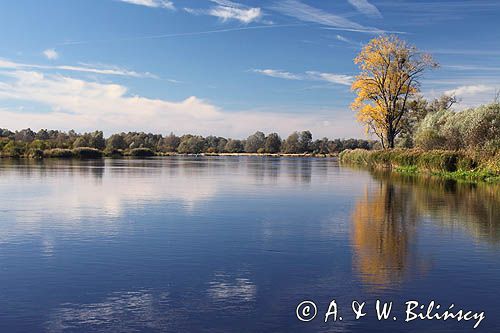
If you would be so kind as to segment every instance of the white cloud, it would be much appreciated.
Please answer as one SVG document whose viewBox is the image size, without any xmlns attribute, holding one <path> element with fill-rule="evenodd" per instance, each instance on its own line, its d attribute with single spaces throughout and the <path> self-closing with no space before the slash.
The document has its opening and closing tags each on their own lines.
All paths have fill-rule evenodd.
<svg viewBox="0 0 500 333">
<path fill-rule="evenodd" d="M 494 87 L 485 85 L 469 85 L 465 86 L 461 86 L 457 88 L 450 90 L 446 91 L 445 94 L 450 95 L 454 95 L 458 97 L 488 92 L 492 92 L 494 91 Z"/>
<path fill-rule="evenodd" d="M 353 77 L 348 75 L 339 74 L 331 73 L 327 73 L 312 71 L 308 71 L 307 73 L 309 77 L 313 79 L 326 81 L 331 83 L 350 86 L 351 85 L 353 81 Z"/>
<path fill-rule="evenodd" d="M 197 15 L 200 14 L 208 15 L 216 17 L 223 21 L 234 20 L 247 24 L 256 21 L 260 21 L 263 15 L 261 8 L 255 7 L 251 7 L 230 1 L 226 0 L 209 0 L 212 2 L 216 4 L 216 5 L 208 9 L 201 9 L 185 8 L 186 12 Z"/>
<path fill-rule="evenodd" d="M 272 77 L 277 78 L 292 80 L 304 80 L 321 81 L 325 81 L 330 83 L 350 86 L 352 84 L 353 78 L 352 76 L 341 74 L 320 72 L 316 71 L 308 71 L 303 74 L 291 73 L 290 72 L 272 69 L 254 69 L 253 72 Z"/>
<path fill-rule="evenodd" d="M 374 33 L 379 33 L 384 32 L 379 29 L 364 26 L 341 16 L 326 12 L 320 9 L 312 7 L 297 0 L 283 0 L 275 3 L 272 8 L 277 11 L 285 15 L 297 18 L 302 21 L 316 23 L 337 29 L 350 31 Z"/>
<path fill-rule="evenodd" d="M 362 46 L 362 44 L 358 42 L 356 42 L 346 37 L 337 34 L 335 37 L 337 40 L 350 45 L 354 46 L 358 48 Z"/>
<path fill-rule="evenodd" d="M 0 68 L 9 69 L 26 69 L 49 70 L 53 70 L 66 71 L 88 73 L 106 75 L 125 76 L 129 77 L 142 78 L 157 78 L 157 76 L 149 72 L 141 73 L 125 69 L 115 66 L 92 65 L 84 64 L 80 66 L 63 65 L 55 66 L 48 66 L 44 65 L 30 64 L 18 63 L 7 60 L 0 59 Z"/>
<path fill-rule="evenodd" d="M 117 0 L 119 1 L 131 4 L 149 7 L 156 8 L 163 8 L 172 10 L 176 9 L 172 1 L 166 0 Z"/>
<path fill-rule="evenodd" d="M 474 85 L 468 85 L 460 86 L 456 88 L 445 91 L 444 95 L 455 96 L 460 100 L 457 106 L 458 109 L 462 109 L 476 106 L 493 102 L 496 87 L 491 85 L 478 84 Z"/>
<path fill-rule="evenodd" d="M 55 60 L 59 58 L 59 54 L 57 53 L 55 49 L 47 49 L 43 51 L 44 56 L 48 59 L 51 60 Z"/>
<path fill-rule="evenodd" d="M 349 3 L 354 6 L 357 10 L 365 15 L 374 17 L 381 18 L 382 16 L 380 12 L 377 8 L 377 7 L 370 3 L 366 0 L 348 0 Z"/>
<path fill-rule="evenodd" d="M 340 35 L 336 35 L 336 39 L 343 42 L 350 43 L 351 41 L 347 38 Z"/>
<path fill-rule="evenodd" d="M 272 77 L 285 79 L 292 80 L 300 80 L 303 78 L 299 75 L 284 71 L 272 69 L 255 69 L 254 72 L 268 76 Z"/>
<path fill-rule="evenodd" d="M 82 80 L 58 75 L 49 75 L 38 72 L 16 70 L 0 73 L 6 78 L 0 82 L 0 100 L 12 100 L 19 104 L 26 103 L 47 106 L 50 112 L 16 112 L 16 108 L 0 110 L 0 118 L 3 119 L 2 126 L 13 129 L 30 128 L 34 129 L 51 128 L 65 130 L 74 129 L 78 131 L 104 130 L 107 134 L 124 131 L 144 131 L 158 133 L 167 133 L 171 131 L 178 133 L 190 133 L 206 135 L 213 134 L 241 138 L 245 137 L 256 130 L 267 132 L 277 132 L 284 136 L 296 130 L 309 129 L 317 136 L 358 137 L 363 135 L 362 127 L 356 124 L 354 114 L 346 110 L 336 112 L 324 110 L 322 114 L 314 114 L 314 110 L 305 110 L 301 114 L 249 111 L 230 112 L 224 111 L 210 103 L 193 96 L 180 101 L 172 101 L 161 99 L 154 99 L 130 95 L 127 88 L 121 85 Z"/>
</svg>

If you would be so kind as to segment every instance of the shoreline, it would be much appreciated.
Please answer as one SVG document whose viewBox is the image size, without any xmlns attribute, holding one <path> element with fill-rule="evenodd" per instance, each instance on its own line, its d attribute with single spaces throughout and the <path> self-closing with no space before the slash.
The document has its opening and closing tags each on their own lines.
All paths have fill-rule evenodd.
<svg viewBox="0 0 500 333">
<path fill-rule="evenodd" d="M 339 160 L 341 164 L 366 167 L 372 169 L 384 169 L 393 172 L 405 175 L 414 176 L 421 175 L 474 183 L 480 182 L 495 183 L 500 183 L 500 160 L 499 156 L 481 154 L 463 151 L 432 150 L 428 151 L 414 149 L 375 150 L 371 151 L 359 149 L 354 150 L 345 150 L 339 156 Z"/>
<path fill-rule="evenodd" d="M 74 149 L 62 149 L 58 148 L 41 151 L 35 151 L 30 153 L 17 156 L 0 155 L 0 159 L 29 159 L 33 160 L 54 159 L 91 159 L 114 158 L 147 158 L 160 157 L 183 156 L 196 156 L 213 157 L 217 156 L 236 157 L 281 157 L 290 158 L 294 157 L 307 158 L 329 158 L 338 157 L 339 154 L 302 153 L 248 153 L 244 152 L 238 153 L 189 153 L 167 152 L 156 152 L 150 149 L 142 148 L 135 149 L 128 151 L 105 151 L 92 148 L 83 147 Z"/>
</svg>

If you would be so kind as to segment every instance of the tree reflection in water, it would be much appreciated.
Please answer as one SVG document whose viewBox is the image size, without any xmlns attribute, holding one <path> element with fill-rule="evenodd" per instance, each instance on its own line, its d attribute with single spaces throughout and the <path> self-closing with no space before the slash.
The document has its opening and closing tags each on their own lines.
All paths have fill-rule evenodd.
<svg viewBox="0 0 500 333">
<path fill-rule="evenodd" d="M 442 226 L 451 231 L 461 230 L 478 242 L 491 244 L 495 246 L 500 245 L 500 186 L 481 184 L 467 184 L 441 179 L 411 177 L 385 173 L 373 173 L 376 182 L 375 186 L 367 187 L 363 196 L 359 198 L 352 212 L 352 230 L 351 237 L 354 254 L 353 265 L 363 282 L 373 288 L 391 288 L 402 282 L 405 276 L 418 276 L 429 269 L 429 261 L 419 254 L 415 245 L 417 236 L 418 226 L 422 221 L 429 221 L 434 225 Z"/>
<path fill-rule="evenodd" d="M 354 266 L 361 275 L 362 280 L 366 283 L 377 287 L 390 286 L 401 281 L 410 261 L 409 254 L 409 247 L 415 235 L 415 225 L 417 216 L 415 207 L 411 205 L 411 192 L 405 191 L 391 183 L 382 182 L 372 191 L 367 190 L 363 197 L 358 200 L 352 215 L 352 239 L 354 254 Z"/>
</svg>

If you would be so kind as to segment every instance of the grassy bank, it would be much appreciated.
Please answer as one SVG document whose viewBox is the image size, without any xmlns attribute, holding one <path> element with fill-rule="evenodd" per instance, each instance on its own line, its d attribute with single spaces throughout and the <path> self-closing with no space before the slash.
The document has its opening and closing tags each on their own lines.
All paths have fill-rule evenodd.
<svg viewBox="0 0 500 333">
<path fill-rule="evenodd" d="M 500 182 L 500 157 L 499 153 L 490 155 L 484 153 L 463 151 L 456 151 L 436 150 L 426 151 L 418 149 L 405 149 L 377 150 L 371 151 L 360 149 L 353 150 L 344 150 L 339 156 L 341 163 L 359 165 L 374 168 L 388 168 L 399 173 L 410 174 L 426 174 L 459 180 L 476 182 L 477 181 Z"/>
</svg>

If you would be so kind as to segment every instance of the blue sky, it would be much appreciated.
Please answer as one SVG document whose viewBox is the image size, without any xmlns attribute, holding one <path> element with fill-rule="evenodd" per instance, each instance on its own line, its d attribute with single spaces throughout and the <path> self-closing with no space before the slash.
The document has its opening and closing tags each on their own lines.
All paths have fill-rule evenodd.
<svg viewBox="0 0 500 333">
<path fill-rule="evenodd" d="M 366 137 L 349 106 L 353 98 L 349 83 L 358 71 L 352 60 L 365 42 L 381 34 L 394 33 L 434 56 L 442 67 L 427 74 L 422 81 L 422 93 L 429 98 L 452 92 L 461 99 L 459 109 L 491 101 L 500 84 L 500 31 L 498 23 L 500 2 L 495 0 L 418 1 L 360 0 L 241 0 L 237 1 L 217 0 L 19 0 L 0 2 L 0 127 L 15 129 L 30 127 L 85 131 L 100 129 L 108 134 L 119 131 L 140 130 L 161 133 L 177 133 L 212 134 L 243 138 L 257 130 L 288 135 L 291 131 L 309 129 L 317 137 Z"/>
</svg>

